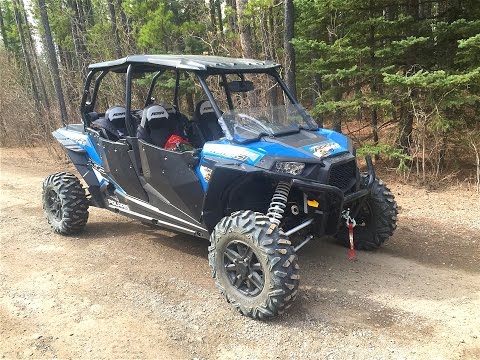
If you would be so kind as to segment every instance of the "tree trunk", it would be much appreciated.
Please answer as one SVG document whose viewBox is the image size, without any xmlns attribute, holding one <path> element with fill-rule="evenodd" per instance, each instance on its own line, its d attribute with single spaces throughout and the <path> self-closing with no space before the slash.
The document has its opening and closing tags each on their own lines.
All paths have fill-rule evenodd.
<svg viewBox="0 0 480 360">
<path fill-rule="evenodd" d="M 215 33 L 216 31 L 216 26 L 215 7 L 215 0 L 209 0 L 209 5 L 210 17 L 212 32 Z"/>
<path fill-rule="evenodd" d="M 110 15 L 111 23 L 111 28 L 112 34 L 114 41 L 115 50 L 115 54 L 117 58 L 121 58 L 122 54 L 120 40 L 117 24 L 116 19 L 115 6 L 114 8 L 113 0 L 108 0 L 108 7 Z"/>
<path fill-rule="evenodd" d="M 294 7 L 293 0 L 284 0 L 284 19 L 285 23 L 284 38 L 284 50 L 285 80 L 288 87 L 296 98 L 296 78 L 295 73 L 296 69 L 295 58 L 295 51 L 292 43 L 291 42 L 294 37 Z"/>
<path fill-rule="evenodd" d="M 230 29 L 230 31 L 237 32 L 237 12 L 236 1 L 234 0 L 226 0 L 226 5 L 230 7 L 232 9 L 232 13 L 234 14 L 229 15 L 227 19 Z"/>
<path fill-rule="evenodd" d="M 37 51 L 34 44 L 32 33 L 30 28 L 28 19 L 24 4 L 23 5 L 23 0 L 19 2 L 22 9 L 23 16 L 25 23 L 26 32 L 29 44 L 29 48 L 32 56 L 35 70 L 40 87 L 42 98 L 46 109 L 50 109 L 50 106 L 43 77 L 38 59 Z"/>
<path fill-rule="evenodd" d="M 131 39 L 131 35 L 132 31 L 127 17 L 123 9 L 122 2 L 122 0 L 117 0 L 116 5 L 117 11 L 120 15 L 121 27 L 122 28 L 125 35 L 126 46 L 127 52 L 133 52 L 134 50 L 134 45 Z"/>
<path fill-rule="evenodd" d="M 254 56 L 253 51 L 253 47 L 252 34 L 250 25 L 244 15 L 244 11 L 246 7 L 248 0 L 236 0 L 238 20 L 239 25 L 241 48 L 242 46 L 242 54 L 244 58 L 253 58 Z"/>
<path fill-rule="evenodd" d="M 270 41 L 271 56 L 270 60 L 277 61 L 276 44 L 276 36 L 274 14 L 274 10 L 273 6 L 270 6 L 268 12 L 268 20 L 270 36 L 269 35 Z"/>
<path fill-rule="evenodd" d="M 334 111 L 333 118 L 333 130 L 334 130 L 341 133 L 342 131 L 342 111 L 337 109 Z M 335 80 L 332 81 L 332 86 L 334 94 L 334 100 L 337 102 L 341 100 L 343 95 L 343 93 L 342 88 L 341 88 L 339 83 Z"/>
<path fill-rule="evenodd" d="M 314 98 L 312 102 L 315 105 L 313 106 L 317 105 L 318 100 L 323 91 L 323 84 L 322 79 L 320 74 L 315 74 L 314 77 L 314 90 L 313 95 L 314 93 Z M 323 128 L 323 122 L 324 122 L 322 113 L 315 120 L 319 127 Z"/>
<path fill-rule="evenodd" d="M 269 37 L 267 25 L 267 18 L 266 20 L 267 13 L 263 12 L 260 15 L 260 31 L 262 40 L 262 44 L 263 54 L 264 59 L 271 59 L 271 54 L 269 41 Z"/>
<path fill-rule="evenodd" d="M 412 143 L 413 121 L 413 114 L 409 111 L 409 107 L 402 102 L 400 106 L 400 112 L 399 135 L 399 142 L 398 140 L 400 146 L 406 154 L 410 154 L 410 147 Z"/>
<path fill-rule="evenodd" d="M 215 0 L 216 12 L 217 12 L 218 20 L 218 28 L 221 38 L 223 38 L 223 30 L 224 32 L 223 23 L 222 12 L 221 8 L 221 4 L 220 0 Z"/>
<path fill-rule="evenodd" d="M 21 17 L 19 9 L 19 4 L 18 0 L 13 0 L 14 10 L 14 14 L 16 22 L 23 55 L 26 68 L 28 73 L 32 91 L 35 103 L 38 109 L 39 101 L 39 97 L 38 90 L 36 85 L 34 73 L 32 68 L 30 55 L 28 51 L 24 35 L 22 15 Z"/>
<path fill-rule="evenodd" d="M 79 69 L 86 75 L 85 66 L 89 57 L 88 51 L 86 45 L 86 41 L 84 37 L 86 33 L 80 11 L 76 0 L 67 0 L 67 4 L 70 8 L 72 12 L 70 19 L 73 40 L 75 49 L 76 57 L 78 64 Z"/>
<path fill-rule="evenodd" d="M 94 17 L 93 6 L 91 0 L 85 0 L 84 5 L 84 12 L 86 19 L 86 25 L 90 28 L 94 26 L 95 24 Z"/>
<path fill-rule="evenodd" d="M 375 51 L 376 49 L 375 28 L 372 24 L 369 29 L 369 33 L 370 63 L 372 74 L 370 84 L 370 90 L 371 96 L 375 96 L 378 92 L 377 83 L 377 71 Z M 379 139 L 378 134 L 378 114 L 377 110 L 376 105 L 373 105 L 371 111 L 371 126 L 373 141 L 375 145 L 378 144 Z M 372 13 L 370 15 L 373 19 L 377 15 L 373 13 L 373 4 L 371 0 L 370 5 Z M 375 160 L 378 160 L 378 155 L 375 155 Z"/>
<path fill-rule="evenodd" d="M 2 37 L 5 49 L 8 51 L 9 49 L 9 45 L 5 27 L 4 23 L 2 10 L 1 7 L 1 2 L 0 4 L 0 33 Z"/>
<path fill-rule="evenodd" d="M 59 73 L 59 68 L 51 31 L 48 16 L 47 9 L 45 4 L 45 0 L 38 0 L 38 4 L 41 18 L 42 25 L 44 30 L 45 39 L 47 47 L 47 53 L 54 83 L 55 90 L 57 96 L 62 123 L 66 124 L 67 120 L 67 114 L 61 81 Z"/>
</svg>

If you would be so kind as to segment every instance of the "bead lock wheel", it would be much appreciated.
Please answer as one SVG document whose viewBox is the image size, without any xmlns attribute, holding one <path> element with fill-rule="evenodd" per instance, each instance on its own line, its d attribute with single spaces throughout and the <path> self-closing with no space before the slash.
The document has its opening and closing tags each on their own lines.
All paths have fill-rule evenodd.
<svg viewBox="0 0 480 360">
<path fill-rule="evenodd" d="M 233 286 L 244 295 L 249 296 L 257 296 L 263 290 L 265 283 L 264 272 L 263 267 L 258 259 L 258 257 L 250 246 L 238 240 L 234 240 L 228 244 L 224 252 L 224 264 L 227 276 Z"/>
<path fill-rule="evenodd" d="M 57 192 L 52 189 L 48 192 L 47 197 L 47 209 L 54 218 L 57 221 L 61 221 L 63 216 L 61 199 L 60 198 Z"/>
<path fill-rule="evenodd" d="M 263 214 L 247 210 L 235 212 L 223 218 L 215 227 L 210 237 L 211 243 L 209 247 L 209 263 L 216 285 L 229 303 L 242 314 L 255 319 L 267 319 L 283 313 L 292 303 L 296 296 L 299 283 L 299 268 L 296 255 L 287 236 L 277 225 L 270 222 L 270 218 Z"/>
</svg>

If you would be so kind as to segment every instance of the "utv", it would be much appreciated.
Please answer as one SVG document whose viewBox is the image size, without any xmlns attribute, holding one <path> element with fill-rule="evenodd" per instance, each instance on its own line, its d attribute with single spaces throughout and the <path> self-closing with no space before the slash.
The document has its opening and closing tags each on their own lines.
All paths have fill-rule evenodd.
<svg viewBox="0 0 480 360">
<path fill-rule="evenodd" d="M 213 278 L 226 300 L 244 315 L 257 319 L 264 319 L 283 313 L 295 298 L 299 284 L 299 269 L 296 252 L 314 237 L 334 234 L 343 245 L 365 250 L 377 249 L 395 231 L 397 210 L 393 194 L 376 176 L 370 158 L 366 158 L 367 172 L 359 172 L 351 140 L 342 134 L 319 127 L 297 101 L 279 76 L 279 65 L 268 61 L 205 56 L 155 55 L 135 56 L 89 65 L 80 108 L 82 124 L 66 124 L 52 134 L 60 142 L 87 185 L 88 194 L 78 179 L 70 173 L 61 172 L 48 176 L 43 183 L 43 209 L 54 232 L 70 234 L 80 231 L 87 223 L 89 206 L 104 208 L 152 225 L 210 240 L 208 260 Z M 120 105 L 109 106 L 108 96 L 119 99 Z"/>
</svg>

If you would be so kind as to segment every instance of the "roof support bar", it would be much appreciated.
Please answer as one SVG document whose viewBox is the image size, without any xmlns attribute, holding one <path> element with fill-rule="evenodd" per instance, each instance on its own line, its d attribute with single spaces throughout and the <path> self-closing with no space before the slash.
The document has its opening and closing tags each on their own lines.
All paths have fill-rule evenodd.
<svg viewBox="0 0 480 360">
<path fill-rule="evenodd" d="M 167 69 L 162 69 L 156 73 L 152 79 L 152 81 L 147 95 L 144 107 L 146 107 L 151 104 L 153 91 L 155 87 L 157 80 L 166 70 Z"/>
<path fill-rule="evenodd" d="M 299 105 L 299 104 L 290 90 L 281 78 L 276 70 L 272 70 L 270 73 L 276 80 L 293 105 L 302 116 L 308 124 L 312 129 L 318 128 L 318 125 L 312 120 L 303 107 Z"/>
<path fill-rule="evenodd" d="M 178 96 L 179 98 L 180 77 L 180 73 L 177 69 L 175 72 L 176 76 L 175 88 L 174 95 L 174 104 L 177 110 L 178 112 L 179 110 L 179 101 Z"/>
<path fill-rule="evenodd" d="M 213 96 L 213 95 L 207 85 L 203 74 L 198 74 L 197 72 L 197 77 L 202 87 L 216 114 L 220 125 L 221 126 L 223 131 L 226 132 L 225 134 L 227 138 L 232 139 L 233 135 L 229 130 L 222 118 L 222 113 L 219 108 Z"/>
<path fill-rule="evenodd" d="M 96 79 L 95 81 L 93 93 L 91 97 L 90 111 L 93 111 L 96 103 L 97 97 L 98 92 L 100 84 L 102 80 L 108 72 L 109 71 L 103 71 Z"/>
<path fill-rule="evenodd" d="M 127 130 L 129 136 L 133 137 L 137 134 L 134 134 L 134 127 L 132 123 L 131 109 L 132 79 L 133 70 L 133 66 L 134 65 L 130 64 L 127 69 L 126 76 L 126 96 L 125 100 L 126 108 L 126 115 L 125 113 Z"/>
<path fill-rule="evenodd" d="M 231 96 L 231 94 L 228 88 L 228 83 L 226 74 L 221 74 L 222 81 L 228 104 L 230 110 L 234 110 L 233 102 Z"/>
<path fill-rule="evenodd" d="M 80 108 L 81 116 L 84 126 L 85 131 L 88 125 L 87 123 L 88 121 L 86 116 L 86 112 L 87 98 L 88 98 L 91 81 L 95 72 L 96 71 L 90 71 L 87 76 L 86 81 L 85 79 L 84 90 L 82 96 Z M 66 123 L 62 125 L 66 126 Z"/>
</svg>

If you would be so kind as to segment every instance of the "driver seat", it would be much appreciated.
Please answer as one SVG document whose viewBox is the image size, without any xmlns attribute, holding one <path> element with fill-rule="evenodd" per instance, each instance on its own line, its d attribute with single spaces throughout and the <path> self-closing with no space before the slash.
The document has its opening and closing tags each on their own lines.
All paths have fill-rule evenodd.
<svg viewBox="0 0 480 360">
<path fill-rule="evenodd" d="M 205 141 L 210 141 L 217 140 L 225 136 L 222 129 L 218 122 L 218 119 L 211 104 L 209 100 L 203 100 L 197 103 L 193 117 L 193 121 L 197 124 L 200 131 Z"/>
</svg>

